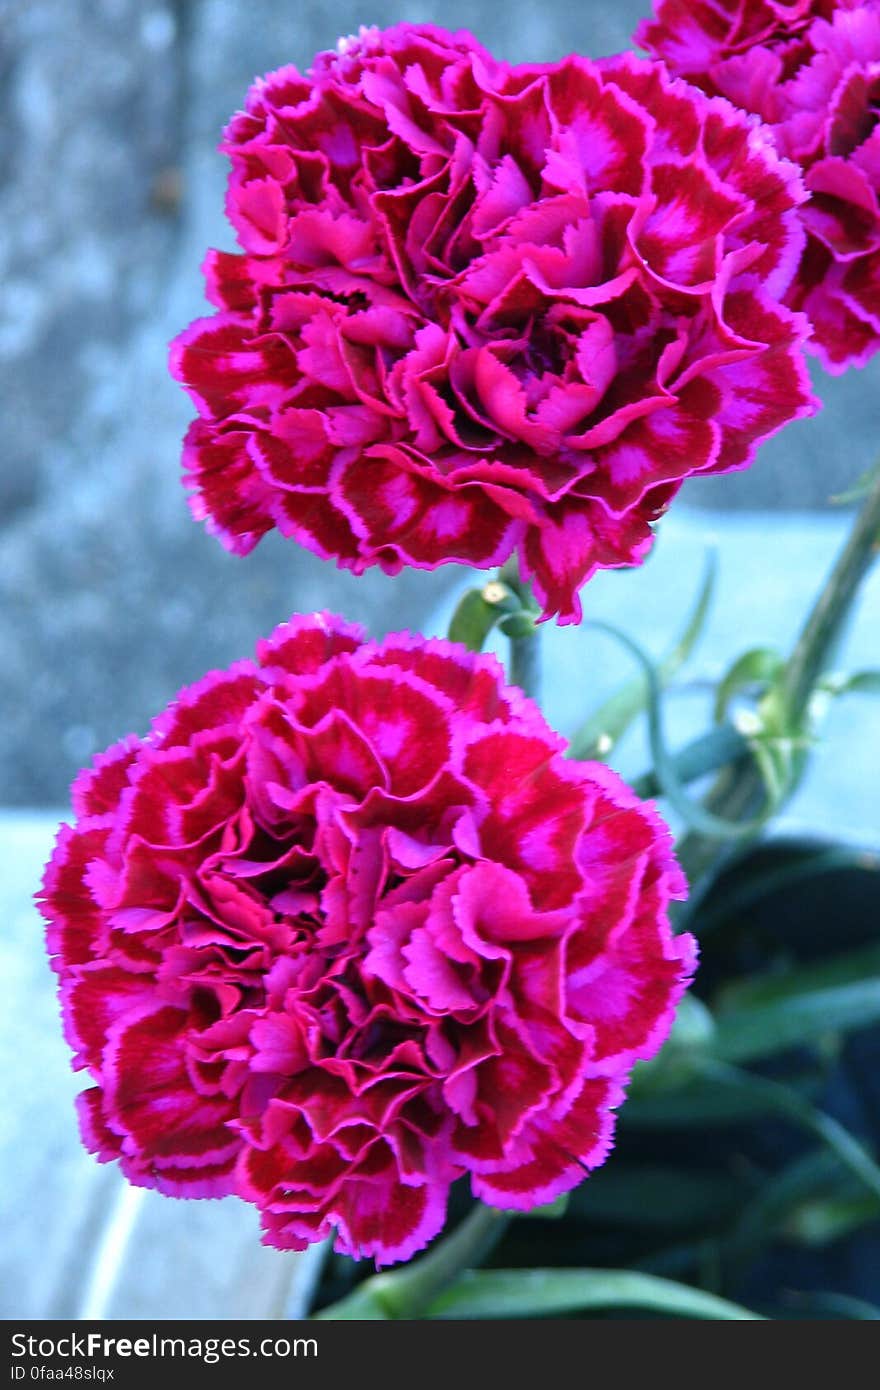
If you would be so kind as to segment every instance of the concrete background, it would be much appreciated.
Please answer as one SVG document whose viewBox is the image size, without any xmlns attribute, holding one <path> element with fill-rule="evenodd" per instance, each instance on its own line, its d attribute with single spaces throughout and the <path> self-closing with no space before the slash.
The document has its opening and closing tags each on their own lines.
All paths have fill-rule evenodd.
<svg viewBox="0 0 880 1390">
<path fill-rule="evenodd" d="M 48 855 L 61 812 L 0 812 L 0 983 L 0 1068 L 5 1092 L 0 1114 L 0 1318 L 251 1318 L 301 1315 L 318 1272 L 319 1254 L 287 1255 L 260 1247 L 256 1211 L 237 1201 L 182 1202 L 128 1187 L 113 1167 L 99 1167 L 79 1143 L 72 1099 L 85 1080 L 71 1073 L 42 942 L 42 925 L 29 899 Z M 666 730 L 674 747 L 708 726 L 711 686 L 748 642 L 789 647 L 801 624 L 803 612 L 844 538 L 845 517 L 810 514 L 774 518 L 773 547 L 767 547 L 765 520 L 749 512 L 733 517 L 681 507 L 671 515 L 649 563 L 638 571 L 598 575 L 590 590 L 589 615 L 618 623 L 659 656 L 682 625 L 701 577 L 707 541 L 717 540 L 720 566 L 716 598 L 700 647 L 665 705 Z M 832 707 L 808 777 L 777 828 L 841 838 L 877 851 L 880 839 L 880 700 L 853 696 Z M 570 735 L 587 712 L 633 672 L 630 660 L 609 638 L 588 624 L 578 630 L 544 628 L 544 704 L 551 723 Z M 877 634 L 880 630 L 880 571 L 878 566 L 864 586 L 839 658 L 841 670 L 878 663 Z M 643 728 L 635 728 L 622 744 L 614 761 L 625 773 L 638 774 L 648 763 Z M 447 593 L 424 623 L 429 632 L 443 632 L 457 594 Z"/>
<path fill-rule="evenodd" d="M 146 724 L 182 683 L 251 651 L 255 639 L 295 609 L 332 606 L 382 631 L 407 623 L 440 631 L 460 576 L 448 570 L 391 582 L 374 573 L 359 581 L 272 536 L 246 561 L 233 559 L 190 520 L 178 478 L 179 444 L 191 407 L 165 370 L 167 341 L 204 307 L 198 266 L 208 245 L 232 245 L 221 209 L 226 166 L 213 147 L 254 75 L 292 59 L 301 64 L 361 23 L 429 20 L 468 27 L 506 58 L 551 58 L 575 48 L 597 55 L 622 48 L 644 7 L 636 0 L 526 3 L 334 4 L 239 0 L 0 0 L 0 412 L 0 805 L 19 809 L 0 817 L 0 981 L 0 1059 L 6 1095 L 0 1115 L 0 1316 L 250 1316 L 296 1312 L 315 1272 L 311 1265 L 258 1248 L 255 1213 L 237 1203 L 178 1203 L 135 1193 L 84 1153 L 77 1138 L 71 1100 L 80 1082 L 70 1074 L 38 921 L 30 902 L 74 773 L 94 750 Z M 708 532 L 718 531 L 722 564 L 718 600 L 691 690 L 669 706 L 673 743 L 703 725 L 706 686 L 746 644 L 790 640 L 843 535 L 844 517 L 813 513 L 866 469 L 877 447 L 877 365 L 819 388 L 829 405 L 823 418 L 790 428 L 747 475 L 695 484 L 674 514 L 650 566 L 630 575 L 599 576 L 586 608 L 628 627 L 661 652 L 691 601 Z M 811 826 L 876 842 L 880 706 L 855 700 L 832 713 L 830 743 L 792 814 Z M 548 715 L 567 732 L 627 669 L 607 639 L 559 631 L 546 634 Z M 879 665 L 880 574 L 875 574 L 856 615 L 848 659 L 856 666 Z M 637 737 L 622 751 L 626 766 L 638 771 L 646 754 Z"/>
<path fill-rule="evenodd" d="M 62 803 L 72 776 L 93 752 L 129 730 L 139 731 L 184 681 L 251 651 L 255 638 L 298 609 L 329 605 L 382 630 L 419 622 L 456 578 L 449 569 L 392 582 L 375 573 L 357 580 L 273 534 L 246 561 L 230 557 L 190 519 L 178 478 L 180 439 L 192 410 L 166 372 L 166 342 L 205 307 L 198 267 L 208 245 L 233 245 L 221 211 L 226 162 L 214 151 L 221 130 L 255 75 L 292 59 L 301 65 L 362 23 L 428 20 L 467 28 L 508 59 L 549 59 L 575 49 L 598 55 L 622 49 L 647 4 L 513 0 L 504 3 L 310 3 L 270 0 L 0 0 L 0 410 L 3 422 L 0 496 L 0 804 L 34 806 Z M 821 386 L 832 406 L 823 419 L 792 427 L 747 475 L 697 484 L 688 492 L 693 503 L 727 507 L 817 507 L 866 468 L 876 445 L 878 371 L 872 370 Z"/>
</svg>

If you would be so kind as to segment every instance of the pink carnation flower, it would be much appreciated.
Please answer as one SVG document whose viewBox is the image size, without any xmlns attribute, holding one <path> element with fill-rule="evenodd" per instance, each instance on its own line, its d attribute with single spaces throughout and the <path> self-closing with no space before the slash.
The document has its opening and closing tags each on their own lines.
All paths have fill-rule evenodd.
<svg viewBox="0 0 880 1390">
<path fill-rule="evenodd" d="M 614 1115 L 635 1060 L 657 1052 L 694 966 L 694 942 L 670 933 L 666 908 L 686 890 L 664 824 L 604 765 L 565 761 L 562 742 L 490 657 L 405 634 L 373 644 L 334 617 L 294 618 L 258 647 L 258 656 L 184 689 L 143 740 L 131 736 L 98 758 L 74 785 L 75 825 L 62 827 L 41 895 L 68 1041 L 94 1084 L 79 1097 L 83 1139 L 102 1161 L 118 1160 L 129 1181 L 178 1197 L 239 1196 L 259 1206 L 268 1244 L 298 1249 L 335 1231 L 337 1250 L 387 1263 L 411 1256 L 442 1228 L 450 1182 L 469 1173 L 474 1194 L 502 1208 L 528 1209 L 576 1186 L 610 1151 Z"/>
<path fill-rule="evenodd" d="M 794 168 L 778 159 L 763 131 L 736 110 L 668 78 L 662 66 L 626 57 L 598 64 L 573 56 L 556 65 L 509 67 L 493 60 L 469 35 L 403 26 L 369 33 L 318 59 L 308 78 L 288 67 L 258 82 L 225 136 L 232 167 L 227 206 L 244 253 L 209 253 L 205 266 L 208 294 L 219 312 L 188 327 L 172 346 L 172 369 L 199 409 L 184 446 L 193 510 L 233 552 L 246 553 L 273 527 L 354 572 L 460 562 L 487 569 L 517 552 L 547 614 L 579 619 L 578 589 L 595 568 L 636 564 L 646 555 L 655 522 L 688 475 L 744 468 L 760 442 L 813 407 L 801 355 L 805 323 L 778 305 L 801 253 L 803 235 L 796 209 L 804 194 Z"/>
<path fill-rule="evenodd" d="M 771 128 L 780 153 L 801 165 L 810 197 L 800 213 L 807 233 L 806 249 L 785 302 L 808 315 L 815 331 L 811 345 L 827 370 L 835 374 L 866 364 L 880 344 L 880 0 L 794 0 L 786 4 L 765 0 L 717 0 L 695 5 L 677 0 L 658 0 L 655 20 L 642 23 L 635 40 L 665 59 L 674 71 L 758 115 Z"/>
</svg>

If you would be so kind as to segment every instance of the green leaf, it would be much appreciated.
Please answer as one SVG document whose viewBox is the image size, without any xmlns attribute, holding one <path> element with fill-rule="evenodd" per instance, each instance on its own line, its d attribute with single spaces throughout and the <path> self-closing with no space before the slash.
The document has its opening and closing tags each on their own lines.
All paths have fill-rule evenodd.
<svg viewBox="0 0 880 1390">
<path fill-rule="evenodd" d="M 684 786 L 722 768 L 730 768 L 741 760 L 751 760 L 753 753 L 752 744 L 729 723 L 715 727 L 683 747 L 673 756 L 673 763 L 678 781 Z M 663 789 L 656 773 L 651 769 L 637 776 L 629 779 L 631 788 L 641 799 L 648 799 L 662 795 Z"/>
<path fill-rule="evenodd" d="M 466 592 L 455 609 L 448 630 L 449 640 L 460 643 L 472 651 L 480 651 L 497 618 L 497 611 L 484 601 L 481 590 L 472 589 Z"/>
<path fill-rule="evenodd" d="M 499 580 L 492 580 L 480 589 L 471 589 L 464 594 L 454 612 L 448 628 L 449 640 L 461 643 L 473 651 L 480 651 L 493 628 L 500 622 L 519 619 L 530 624 L 529 632 L 535 630 L 531 618 L 523 610 L 523 600 L 510 586 Z M 521 634 L 507 632 L 508 636 Z"/>
<path fill-rule="evenodd" d="M 854 1031 L 880 1022 L 880 977 L 875 977 L 789 995 L 785 994 L 766 1002 L 716 1015 L 716 1030 L 712 1052 L 720 1060 L 739 1063 L 767 1057 L 784 1050 L 815 1042 L 832 1033 Z"/>
<path fill-rule="evenodd" d="M 536 617 L 541 613 L 541 606 L 536 600 L 530 582 L 523 579 L 520 570 L 518 555 L 514 554 L 505 563 L 498 572 L 498 582 L 506 587 L 518 597 L 520 608 Z"/>
<path fill-rule="evenodd" d="M 781 892 L 806 879 L 841 870 L 877 871 L 880 867 L 880 857 L 868 851 L 844 845 L 804 845 L 773 839 L 763 846 L 757 856 L 747 853 L 725 868 L 721 883 L 708 891 L 697 913 L 700 937 L 708 931 L 734 919 L 770 895 Z"/>
<path fill-rule="evenodd" d="M 831 496 L 830 501 L 832 505 L 846 505 L 863 500 L 871 491 L 880 473 L 880 466 L 874 464 L 858 479 L 851 489 L 839 494 Z"/>
<path fill-rule="evenodd" d="M 723 990 L 715 1000 L 715 1007 L 721 1016 L 739 1009 L 779 1003 L 795 998 L 872 979 L 880 980 L 880 944 L 873 944 L 858 950 L 837 955 L 818 962 L 796 968 L 787 967 L 784 974 L 774 973 L 754 976 L 732 983 Z"/>
<path fill-rule="evenodd" d="M 783 1227 L 784 1232 L 788 1239 L 813 1247 L 822 1247 L 852 1234 L 866 1225 L 880 1220 L 880 1196 L 868 1193 L 857 1197 L 834 1197 L 803 1203 L 791 1212 Z"/>
<path fill-rule="evenodd" d="M 723 1246 L 726 1264 L 733 1262 L 738 1269 L 745 1269 L 760 1250 L 775 1238 L 780 1228 L 786 1226 L 794 1212 L 807 1200 L 828 1189 L 841 1174 L 841 1166 L 835 1154 L 824 1148 L 812 1151 L 796 1159 L 764 1181 L 753 1199 L 744 1206 L 733 1230 Z"/>
<path fill-rule="evenodd" d="M 316 1320 L 390 1320 L 394 1315 L 383 1308 L 380 1302 L 372 1296 L 371 1291 L 360 1297 L 357 1288 L 354 1293 L 311 1316 Z"/>
<path fill-rule="evenodd" d="M 709 1081 L 697 1078 L 677 1089 L 633 1095 L 621 1111 L 621 1126 L 639 1129 L 660 1130 L 683 1128 L 702 1129 L 754 1122 L 773 1111 L 775 1104 L 764 1095 L 723 1089 Z M 800 1083 L 801 1089 L 808 1093 L 816 1090 L 816 1079 L 812 1074 Z"/>
<path fill-rule="evenodd" d="M 465 1274 L 427 1309 L 427 1317 L 445 1319 L 550 1317 L 573 1313 L 623 1308 L 636 1309 L 673 1317 L 724 1320 L 762 1320 L 758 1314 L 706 1292 L 659 1277 L 628 1270 L 600 1269 L 532 1269 L 475 1271 Z"/>
<path fill-rule="evenodd" d="M 680 670 L 689 658 L 702 635 L 710 612 L 717 581 L 718 555 L 715 547 L 709 547 L 706 552 L 703 577 L 694 605 L 683 629 L 676 642 L 661 662 L 660 667 L 664 679 L 668 681 Z"/>
<path fill-rule="evenodd" d="M 700 1169 L 648 1163 L 631 1163 L 619 1159 L 602 1167 L 570 1194 L 569 1212 L 572 1218 L 586 1219 L 599 1226 L 669 1231 L 675 1228 L 698 1232 L 724 1221 L 754 1189 L 754 1181 L 737 1182 L 727 1173 L 714 1173 Z"/>
<path fill-rule="evenodd" d="M 518 1214 L 524 1219 L 559 1219 L 566 1215 L 569 1205 L 570 1193 L 564 1193 L 552 1202 L 531 1209 Z"/>
<path fill-rule="evenodd" d="M 536 620 L 531 613 L 521 610 L 500 618 L 498 622 L 499 630 L 508 638 L 513 640 L 522 638 L 533 637 L 537 630 Z"/>
<path fill-rule="evenodd" d="M 865 670 L 847 675 L 831 673 L 821 678 L 818 684 L 820 690 L 835 697 L 853 693 L 875 695 L 880 694 L 880 670 Z"/>
<path fill-rule="evenodd" d="M 698 832 L 706 838 L 731 841 L 752 838 L 765 824 L 778 802 L 772 788 L 768 788 L 768 801 L 758 816 L 741 821 L 724 818 L 713 813 L 689 796 L 679 776 L 674 758 L 666 744 L 662 719 L 662 692 L 656 664 L 634 639 L 617 627 L 604 621 L 593 620 L 591 625 L 613 637 L 629 652 L 641 667 L 648 687 L 647 711 L 649 740 L 654 770 L 664 796 L 689 829 Z"/>
<path fill-rule="evenodd" d="M 645 678 L 638 676 L 619 687 L 581 726 L 571 740 L 569 756 L 579 759 L 606 759 L 615 745 L 647 705 L 648 691 Z M 711 548 L 707 553 L 703 578 L 694 606 L 677 641 L 660 662 L 657 669 L 661 686 L 666 687 L 689 658 L 703 632 L 711 605 L 717 577 L 717 553 Z"/>
<path fill-rule="evenodd" d="M 864 1145 L 835 1119 L 812 1105 L 791 1087 L 765 1077 L 720 1063 L 703 1061 L 699 1063 L 699 1070 L 708 1079 L 742 1094 L 763 1098 L 779 1114 L 819 1137 L 847 1169 L 863 1183 L 870 1193 L 880 1199 L 880 1168 Z"/>
<path fill-rule="evenodd" d="M 675 1089 L 693 1078 L 693 1057 L 695 1053 L 711 1054 L 715 1026 L 713 1016 L 704 1003 L 691 993 L 686 993 L 680 1001 L 669 1038 L 659 1053 L 654 1058 L 636 1064 L 630 1088 L 630 1096 L 641 1096 L 661 1090 Z"/>
<path fill-rule="evenodd" d="M 846 683 L 846 693 L 865 693 L 875 695 L 880 693 L 880 670 L 866 670 L 849 676 Z"/>
<path fill-rule="evenodd" d="M 835 1319 L 856 1320 L 880 1320 L 880 1308 L 866 1301 L 848 1295 L 833 1293 L 790 1291 L 786 1300 L 793 1306 L 814 1314 L 825 1315 Z"/>
<path fill-rule="evenodd" d="M 428 1305 L 458 1277 L 459 1271 L 480 1265 L 492 1250 L 511 1219 L 512 1214 L 476 1201 L 463 1221 L 431 1245 L 430 1249 L 418 1259 L 391 1271 L 382 1271 L 367 1278 L 349 1294 L 316 1314 L 318 1318 L 327 1320 L 368 1318 L 375 1319 L 420 1318 Z"/>
<path fill-rule="evenodd" d="M 762 647 L 749 650 L 739 657 L 718 685 L 715 702 L 714 715 L 716 722 L 721 723 L 725 719 L 732 699 L 742 690 L 754 687 L 766 687 L 778 677 L 785 665 L 783 657 L 776 649 Z"/>
</svg>

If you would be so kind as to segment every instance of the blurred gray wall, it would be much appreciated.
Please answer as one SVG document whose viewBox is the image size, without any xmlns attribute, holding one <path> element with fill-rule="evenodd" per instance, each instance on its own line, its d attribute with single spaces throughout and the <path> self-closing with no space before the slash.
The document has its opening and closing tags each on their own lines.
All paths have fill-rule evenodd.
<svg viewBox="0 0 880 1390">
<path fill-rule="evenodd" d="M 3 428 L 0 483 L 0 804 L 61 804 L 73 773 L 96 750 L 129 730 L 139 731 L 184 681 L 251 651 L 255 639 L 293 611 L 328 605 L 369 623 L 376 633 L 419 620 L 453 581 L 451 570 L 390 581 L 374 573 L 358 581 L 273 535 L 248 560 L 233 559 L 190 520 L 178 478 L 180 437 L 192 412 L 165 369 L 167 340 L 204 308 L 198 266 L 208 245 L 233 245 L 221 211 L 226 167 L 214 150 L 222 127 L 257 74 L 291 60 L 301 64 L 363 23 L 431 21 L 470 28 L 500 55 L 513 60 L 553 59 L 574 48 L 597 56 L 623 48 L 643 8 L 638 0 L 572 0 L 333 4 L 270 0 L 0 0 L 0 390 Z M 687 495 L 697 506 L 817 506 L 867 468 L 877 435 L 876 370 L 821 386 L 834 408 L 823 421 L 794 426 L 748 475 L 696 484 Z"/>
</svg>

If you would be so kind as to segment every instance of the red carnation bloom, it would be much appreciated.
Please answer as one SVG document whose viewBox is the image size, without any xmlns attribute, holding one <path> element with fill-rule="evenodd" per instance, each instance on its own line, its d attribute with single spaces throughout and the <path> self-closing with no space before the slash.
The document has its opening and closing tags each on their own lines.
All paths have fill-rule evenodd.
<svg viewBox="0 0 880 1390">
<path fill-rule="evenodd" d="M 656 20 L 642 23 L 635 40 L 664 58 L 676 73 L 760 116 L 771 129 L 781 154 L 801 165 L 810 199 L 800 211 L 807 236 L 805 251 L 785 302 L 808 315 L 814 329 L 811 345 L 827 370 L 837 375 L 851 366 L 865 366 L 880 344 L 880 0 L 795 0 L 791 3 L 772 3 L 768 0 L 712 0 L 712 4 L 685 5 L 679 0 L 658 0 Z"/>
<path fill-rule="evenodd" d="M 817 16 L 828 17 L 839 5 L 839 0 L 655 0 L 655 18 L 641 21 L 635 35 L 635 43 L 661 57 L 672 71 L 702 86 L 714 65 L 735 55 L 747 53 L 758 44 L 783 42 L 801 33 Z"/>
<path fill-rule="evenodd" d="M 450 1182 L 469 1173 L 474 1193 L 499 1207 L 529 1208 L 573 1187 L 608 1155 L 615 1109 L 635 1060 L 657 1052 L 693 967 L 694 943 L 670 933 L 666 908 L 685 888 L 664 824 L 603 765 L 564 761 L 561 742 L 519 690 L 506 688 L 497 662 L 448 643 L 400 635 L 375 644 L 327 614 L 292 620 L 258 648 L 258 663 L 244 662 L 184 690 L 143 740 L 131 736 L 99 758 L 74 784 L 75 826 L 63 826 L 41 893 L 68 1041 L 95 1084 L 80 1097 L 84 1142 L 104 1161 L 117 1159 L 130 1181 L 176 1196 L 238 1195 L 260 1207 L 268 1244 L 297 1249 L 336 1230 L 337 1250 L 387 1263 L 409 1257 L 442 1228 Z"/>
<path fill-rule="evenodd" d="M 209 296 L 220 312 L 189 327 L 172 346 L 172 369 L 200 410 L 184 445 L 193 510 L 233 552 L 247 553 L 272 526 L 357 573 L 376 563 L 389 573 L 455 561 L 489 568 L 516 552 L 548 615 L 579 619 L 578 588 L 596 568 L 638 563 L 651 544 L 651 527 L 688 475 L 745 468 L 760 441 L 813 408 L 802 360 L 803 322 L 778 304 L 801 252 L 800 182 L 747 117 L 667 77 L 661 66 L 626 57 L 599 64 L 573 56 L 556 65 L 510 67 L 496 62 L 467 35 L 404 27 L 369 33 L 318 61 L 307 79 L 288 67 L 257 83 L 224 140 L 233 165 L 227 206 L 244 254 L 210 253 L 205 266 Z"/>
</svg>

